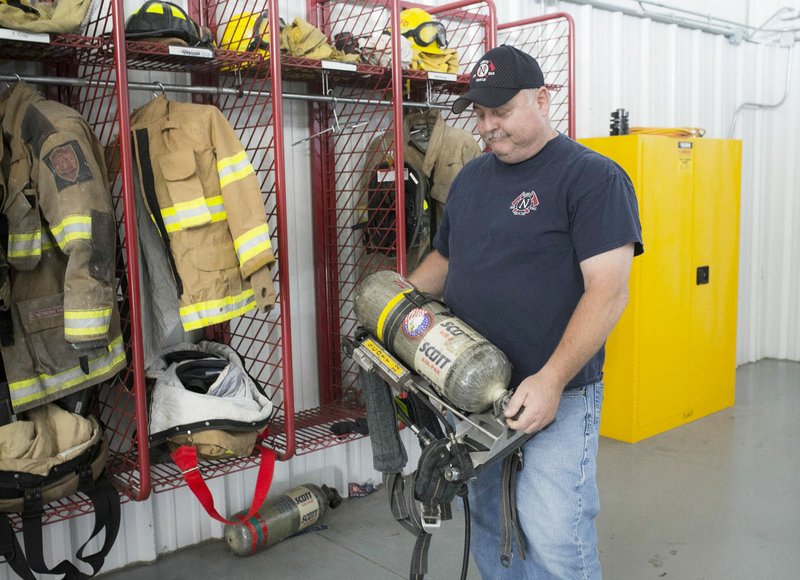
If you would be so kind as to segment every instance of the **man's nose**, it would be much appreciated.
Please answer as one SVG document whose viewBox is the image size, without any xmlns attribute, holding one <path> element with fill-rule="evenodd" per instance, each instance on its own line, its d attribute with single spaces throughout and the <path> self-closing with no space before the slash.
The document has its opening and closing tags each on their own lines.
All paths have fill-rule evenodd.
<svg viewBox="0 0 800 580">
<path fill-rule="evenodd" d="M 499 125 L 497 117 L 490 115 L 485 115 L 482 121 L 485 132 L 493 131 L 499 128 Z"/>
</svg>

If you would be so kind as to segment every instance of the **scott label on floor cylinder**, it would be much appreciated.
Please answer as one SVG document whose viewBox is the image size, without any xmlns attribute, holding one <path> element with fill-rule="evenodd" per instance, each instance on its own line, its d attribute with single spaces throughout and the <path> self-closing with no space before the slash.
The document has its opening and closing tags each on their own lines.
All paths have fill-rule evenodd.
<svg viewBox="0 0 800 580">
<path fill-rule="evenodd" d="M 341 504 L 342 499 L 336 489 L 324 485 L 320 487 L 312 484 L 304 484 L 268 500 L 256 515 L 239 524 L 226 526 L 223 535 L 225 541 L 231 551 L 240 556 L 249 556 L 290 536 L 314 524 L 326 514 L 329 507 L 334 509 Z M 229 518 L 233 520 L 245 516 L 247 512 L 242 511 Z"/>
</svg>

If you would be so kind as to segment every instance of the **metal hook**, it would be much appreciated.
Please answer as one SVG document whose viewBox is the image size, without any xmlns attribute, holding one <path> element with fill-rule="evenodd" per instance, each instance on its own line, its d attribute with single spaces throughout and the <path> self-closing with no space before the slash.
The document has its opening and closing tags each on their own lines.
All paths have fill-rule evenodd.
<svg viewBox="0 0 800 580">
<path fill-rule="evenodd" d="M 160 93 L 163 97 L 165 94 L 165 89 L 162 83 L 160 82 L 155 82 L 152 84 L 154 84 L 160 89 Z M 153 89 L 152 93 L 154 97 L 158 97 L 159 95 Z"/>
<path fill-rule="evenodd" d="M 353 124 L 341 124 L 339 118 L 337 110 L 338 100 L 329 84 L 328 70 L 322 70 L 322 90 L 324 95 L 329 98 L 332 103 L 331 109 L 334 121 L 332 125 L 326 129 L 313 134 L 305 138 L 292 143 L 293 147 L 325 134 L 328 133 L 338 134 L 346 129 L 355 129 L 367 125 L 369 121 L 365 121 Z"/>
<path fill-rule="evenodd" d="M 241 68 L 237 68 L 236 71 L 235 82 L 235 86 L 237 90 L 237 93 L 236 97 L 237 99 L 242 97 L 244 93 L 242 75 Z"/>
<path fill-rule="evenodd" d="M 429 78 L 426 82 L 426 89 L 425 106 L 426 104 L 425 111 L 427 112 L 431 110 L 432 100 L 432 93 L 433 95 L 432 86 L 432 82 Z"/>
<path fill-rule="evenodd" d="M 5 90 L 8 90 L 12 88 L 12 82 L 10 81 L 5 81 Z M 13 73 L 17 80 L 17 84 L 23 80 L 21 76 L 17 73 Z"/>
</svg>

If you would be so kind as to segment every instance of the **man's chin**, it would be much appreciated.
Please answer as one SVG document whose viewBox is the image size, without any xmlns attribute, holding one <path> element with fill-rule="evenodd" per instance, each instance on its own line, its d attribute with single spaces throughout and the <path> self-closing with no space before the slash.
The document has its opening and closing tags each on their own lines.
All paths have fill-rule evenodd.
<svg viewBox="0 0 800 580">
<path fill-rule="evenodd" d="M 511 152 L 509 148 L 501 145 L 499 146 L 495 146 L 489 145 L 490 150 L 498 157 L 502 158 L 507 155 Z"/>
</svg>

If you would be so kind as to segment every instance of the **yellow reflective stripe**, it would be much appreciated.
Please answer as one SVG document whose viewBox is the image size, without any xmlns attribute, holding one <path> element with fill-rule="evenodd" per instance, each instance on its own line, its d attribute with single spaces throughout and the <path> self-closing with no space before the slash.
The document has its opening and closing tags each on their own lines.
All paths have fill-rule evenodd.
<svg viewBox="0 0 800 580">
<path fill-rule="evenodd" d="M 227 218 L 224 203 L 222 195 L 206 198 L 206 203 L 212 218 L 212 222 L 222 221 Z"/>
<path fill-rule="evenodd" d="M 229 167 L 238 165 L 243 161 L 247 159 L 246 151 L 243 150 L 238 153 L 234 155 L 227 157 L 219 159 L 217 163 L 217 168 L 220 173 L 225 169 Z"/>
<path fill-rule="evenodd" d="M 174 6 L 171 9 L 173 16 L 180 19 L 185 20 L 186 20 L 186 17 L 184 13 L 178 8 Z"/>
<path fill-rule="evenodd" d="M 90 379 L 104 375 L 126 360 L 122 337 L 115 338 L 108 346 L 106 353 L 88 361 L 90 372 L 86 375 L 80 366 L 73 367 L 54 375 L 43 373 L 29 379 L 9 383 L 13 406 L 22 405 L 48 396 L 58 392 L 83 383 Z"/>
<path fill-rule="evenodd" d="M 40 256 L 42 251 L 41 234 L 41 229 L 33 233 L 17 234 L 9 234 L 8 239 L 8 258 L 18 258 L 36 256 Z"/>
<path fill-rule="evenodd" d="M 64 250 L 67 244 L 72 241 L 80 239 L 91 240 L 91 216 L 78 215 L 76 216 L 69 216 L 49 229 L 55 238 L 60 248 Z"/>
<path fill-rule="evenodd" d="M 236 296 L 230 296 L 220 299 L 212 300 L 180 307 L 180 315 L 184 330 L 193 330 L 235 318 L 255 307 L 255 295 L 253 289 L 249 289 Z"/>
<path fill-rule="evenodd" d="M 163 5 L 159 3 L 154 3 L 148 7 L 146 11 L 146 12 L 151 13 L 163 14 L 164 13 L 163 9 Z"/>
<path fill-rule="evenodd" d="M 272 247 L 271 245 L 271 241 L 268 239 L 265 241 L 260 242 L 249 250 L 240 256 L 240 264 L 244 264 L 251 259 L 261 253 L 266 251 L 270 251 Z"/>
<path fill-rule="evenodd" d="M 176 203 L 173 208 L 175 211 L 181 227 L 186 229 L 204 224 L 210 222 L 210 214 L 206 205 L 205 198 L 201 196 L 190 201 Z"/>
<path fill-rule="evenodd" d="M 227 216 L 222 195 L 208 198 L 197 198 L 188 202 L 183 202 L 160 209 L 166 231 L 170 233 L 202 225 L 226 220 Z M 155 224 L 155 218 L 151 217 Z"/>
<path fill-rule="evenodd" d="M 9 239 L 12 240 L 27 241 L 41 238 L 41 230 L 37 230 L 37 231 L 33 233 L 19 234 L 9 234 Z"/>
<path fill-rule="evenodd" d="M 105 309 L 85 310 L 65 310 L 64 315 L 65 319 L 76 320 L 82 320 L 107 316 L 111 316 L 111 308 L 103 308 Z"/>
<path fill-rule="evenodd" d="M 395 305 L 402 300 L 405 295 L 409 293 L 413 289 L 406 289 L 395 296 L 389 301 L 380 314 L 377 324 L 377 332 L 379 341 L 383 341 L 384 326 L 387 318 L 390 312 Z"/>
<path fill-rule="evenodd" d="M 244 264 L 249 260 L 260 253 L 271 249 L 271 241 L 269 238 L 269 231 L 268 226 L 266 223 L 250 230 L 234 240 L 234 245 L 240 264 Z"/>
<path fill-rule="evenodd" d="M 239 153 L 229 157 L 218 160 L 217 164 L 217 168 L 220 180 L 220 186 L 222 188 L 247 176 L 254 173 L 254 169 L 250 163 L 245 150 Z"/>
<path fill-rule="evenodd" d="M 198 208 L 206 208 L 206 201 L 204 197 L 198 197 L 186 202 L 181 202 L 175 203 L 174 208 L 179 213 Z"/>
<path fill-rule="evenodd" d="M 111 308 L 103 308 L 105 309 L 85 310 L 65 310 L 64 315 L 65 337 L 84 337 L 98 335 L 105 335 L 109 328 L 112 312 Z"/>
</svg>

